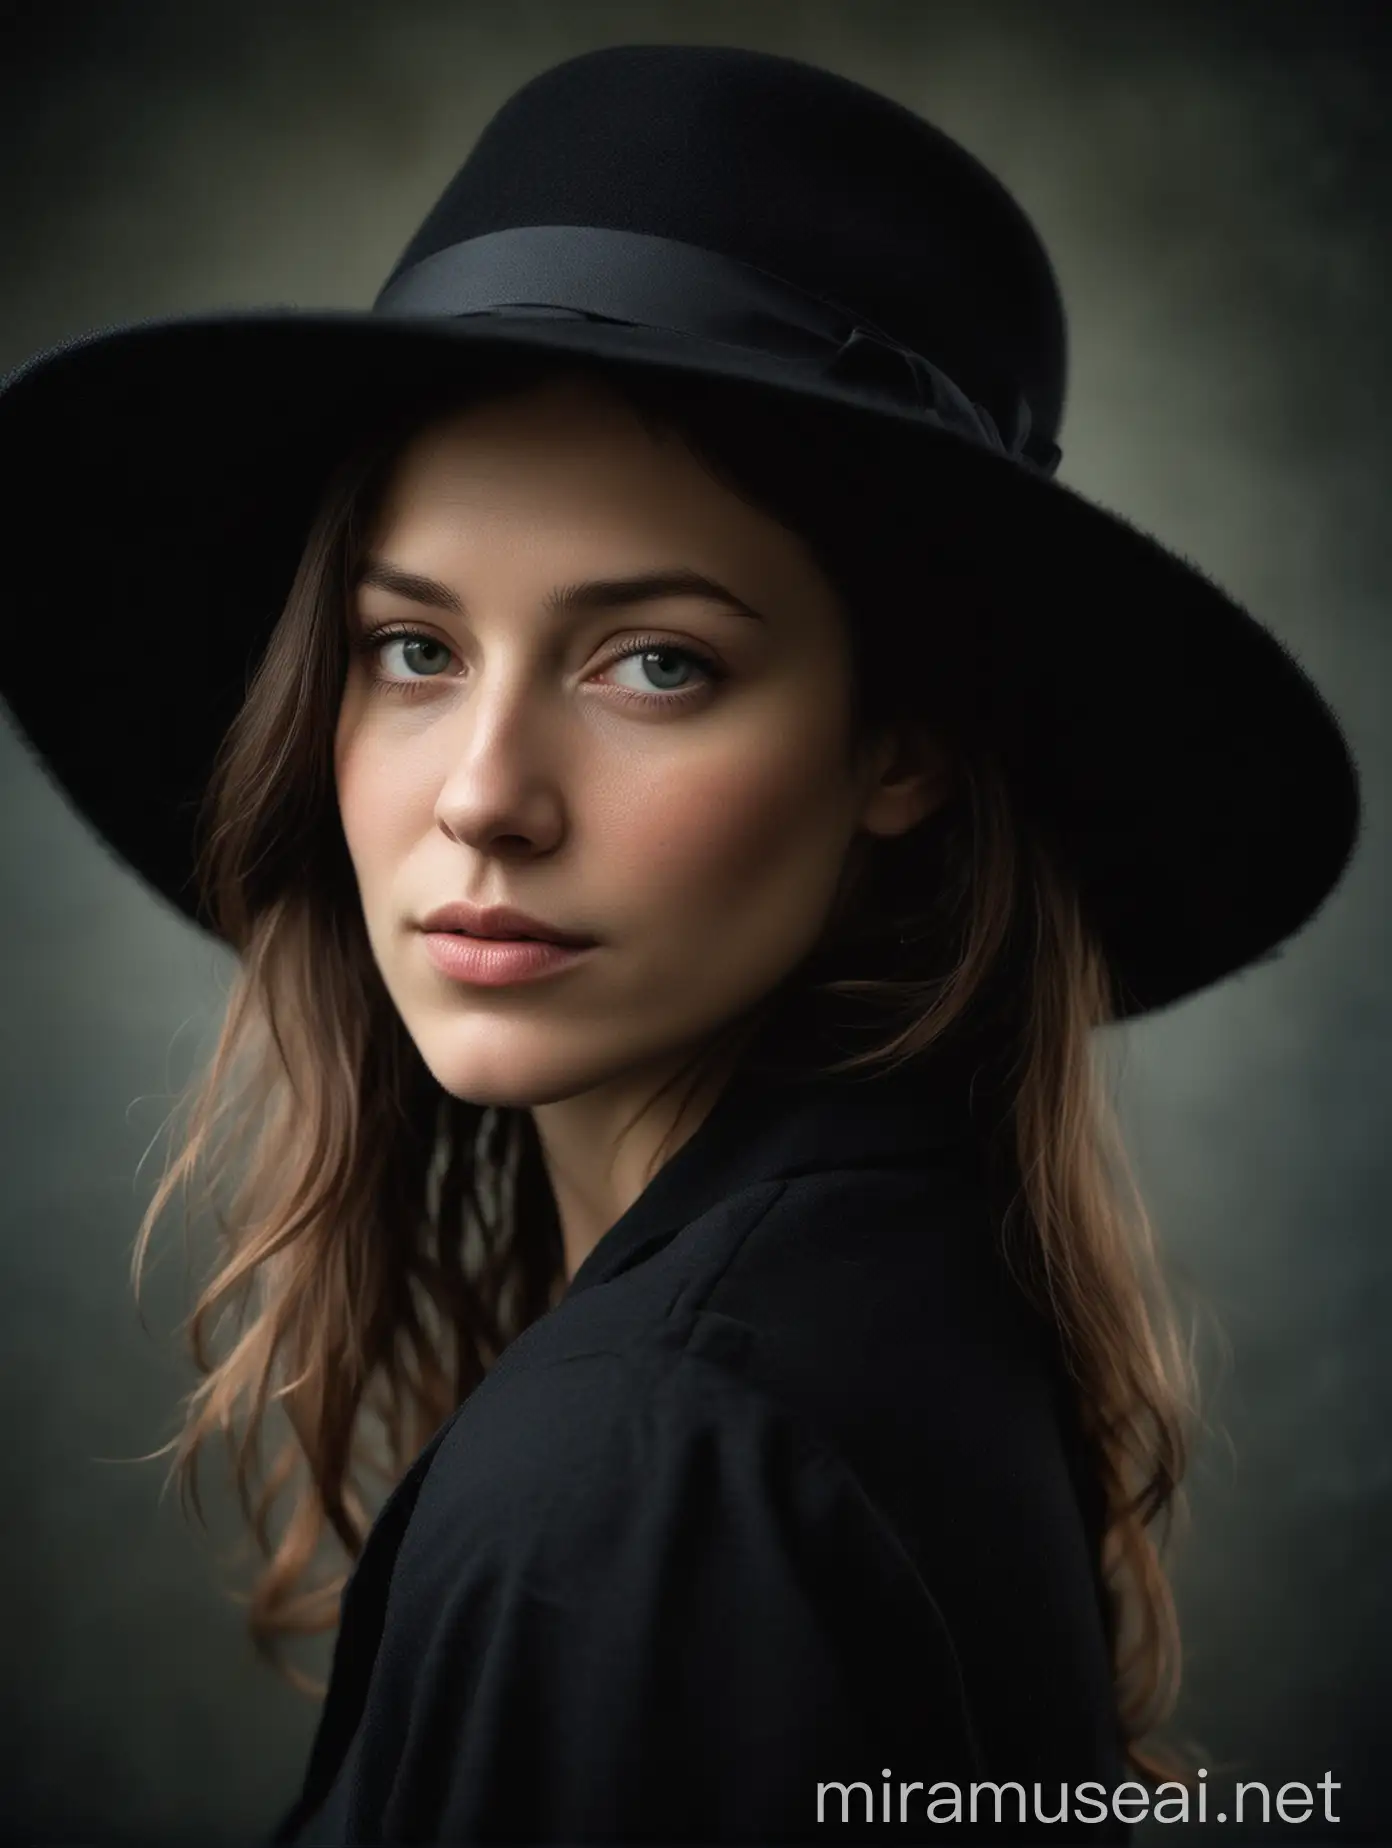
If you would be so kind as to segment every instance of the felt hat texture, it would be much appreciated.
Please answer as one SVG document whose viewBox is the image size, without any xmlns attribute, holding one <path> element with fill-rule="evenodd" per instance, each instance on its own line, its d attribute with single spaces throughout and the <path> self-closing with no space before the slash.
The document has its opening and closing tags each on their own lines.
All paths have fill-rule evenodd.
<svg viewBox="0 0 1392 1848">
<path fill-rule="evenodd" d="M 485 379 L 498 354 L 541 349 L 692 377 L 817 407 L 910 506 L 920 473 L 925 506 L 950 483 L 954 517 L 978 527 L 1007 640 L 991 657 L 1000 685 L 1000 754 L 1021 804 L 1057 843 L 1117 975 L 1122 1016 L 1165 1006 L 1275 952 L 1327 899 L 1352 854 L 1360 825 L 1357 771 L 1339 723 L 1309 677 L 1272 632 L 1189 561 L 1058 479 L 1067 362 L 1065 312 L 1049 255 L 1024 211 L 982 163 L 917 113 L 854 80 L 791 58 L 736 47 L 630 44 L 589 51 L 535 75 L 501 105 L 406 246 L 370 309 L 237 309 L 109 327 L 37 354 L 0 383 L 0 468 L 10 540 L 4 598 L 10 636 L 0 688 L 25 743 L 106 845 L 156 892 L 206 929 L 193 879 L 196 815 L 218 746 L 281 612 L 319 496 L 366 420 L 433 389 Z"/>
</svg>

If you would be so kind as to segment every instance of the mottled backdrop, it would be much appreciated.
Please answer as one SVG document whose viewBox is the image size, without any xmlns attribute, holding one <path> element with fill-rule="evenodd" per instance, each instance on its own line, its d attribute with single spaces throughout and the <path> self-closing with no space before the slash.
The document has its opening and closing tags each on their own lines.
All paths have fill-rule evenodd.
<svg viewBox="0 0 1392 1848">
<path fill-rule="evenodd" d="M 1035 216 L 1056 254 L 1075 334 L 1064 475 L 1192 555 L 1272 623 L 1341 709 L 1366 776 L 1368 823 L 1360 858 L 1326 912 L 1280 959 L 1131 1032 L 1122 1083 L 1136 1154 L 1176 1269 L 1211 1307 L 1227 1345 L 1209 1339 L 1212 1435 L 1193 1474 L 1193 1524 L 1175 1565 L 1188 1657 L 1181 1721 L 1204 1742 L 1212 1776 L 1342 1781 L 1336 1826 L 1304 1825 L 1304 1839 L 1392 1839 L 1380 1751 L 1388 1712 L 1389 1370 L 1388 956 L 1389 402 L 1392 8 L 1314 0 L 1094 6 L 1059 0 L 881 3 L 398 0 L 377 4 L 108 4 L 0 7 L 0 367 L 99 325 L 233 303 L 365 304 L 494 106 L 538 68 L 588 47 L 634 39 L 736 42 L 822 61 L 922 109 L 995 166 Z M 167 1441 L 189 1373 L 174 1336 L 187 1300 L 177 1218 L 166 1220 L 139 1323 L 128 1284 L 131 1237 L 158 1171 L 168 1098 L 207 1047 L 228 965 L 110 861 L 0 725 L 0 1097 L 4 1712 L 0 1799 L 10 1840 L 231 1840 L 253 1838 L 293 1794 L 314 1712 L 255 1662 L 227 1587 L 238 1580 L 226 1492 L 211 1494 L 209 1538 L 183 1525 L 162 1463 L 131 1460 Z M 4 647 L 46 650 L 58 676 L 68 642 L 36 611 L 3 605 Z M 1215 1838 L 1258 1839 L 1230 1822 Z"/>
</svg>

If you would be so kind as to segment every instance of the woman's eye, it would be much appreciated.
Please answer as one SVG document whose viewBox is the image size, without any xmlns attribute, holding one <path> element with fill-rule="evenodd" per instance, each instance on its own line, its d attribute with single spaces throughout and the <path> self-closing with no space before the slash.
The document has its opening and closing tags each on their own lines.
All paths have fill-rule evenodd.
<svg viewBox="0 0 1392 1848">
<path fill-rule="evenodd" d="M 433 677 L 450 663 L 451 652 L 445 644 L 425 634 L 399 635 L 381 637 L 375 647 L 379 660 L 385 661 L 390 650 L 399 648 L 404 651 L 406 678 Z"/>
<path fill-rule="evenodd" d="M 610 664 L 607 672 L 616 677 L 620 685 L 639 693 L 683 692 L 692 684 L 692 669 L 709 678 L 712 672 L 693 651 L 673 646 L 649 646 L 618 658 Z M 630 674 L 628 680 L 622 677 L 624 670 Z"/>
<path fill-rule="evenodd" d="M 694 648 L 644 638 L 605 663 L 601 678 L 629 699 L 670 705 L 696 697 L 724 676 L 718 666 Z M 455 653 L 445 642 L 423 631 L 381 628 L 365 633 L 356 645 L 368 661 L 371 677 L 382 691 L 405 696 L 425 692 L 431 680 L 449 677 Z"/>
</svg>

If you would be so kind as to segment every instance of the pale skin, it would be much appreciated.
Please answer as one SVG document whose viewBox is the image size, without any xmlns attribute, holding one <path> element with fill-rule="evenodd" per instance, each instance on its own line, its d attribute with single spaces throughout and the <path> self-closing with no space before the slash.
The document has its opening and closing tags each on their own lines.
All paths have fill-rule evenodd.
<svg viewBox="0 0 1392 1848">
<path fill-rule="evenodd" d="M 334 747 L 339 806 L 373 954 L 405 1026 L 441 1087 L 462 1099 L 531 1109 L 561 1218 L 567 1279 L 647 1184 L 659 1147 L 668 1155 L 699 1126 L 729 1068 L 723 1059 L 679 1117 L 680 1086 L 620 1139 L 619 1130 L 698 1049 L 738 1024 L 815 943 L 856 835 L 896 835 L 918 824 L 944 797 L 945 763 L 928 738 L 886 734 L 851 752 L 847 635 L 836 594 L 799 539 L 711 478 L 676 438 L 656 439 L 603 383 L 573 375 L 439 422 L 419 433 L 401 456 L 368 541 L 371 557 L 439 587 L 440 608 L 421 591 L 366 583 L 355 592 L 353 627 L 403 623 L 422 641 L 389 640 L 352 658 Z M 452 900 L 513 907 L 598 941 L 578 962 L 540 980 L 483 989 L 449 979 L 427 959 L 418 921 Z M 576 582 L 680 568 L 714 580 L 754 613 L 741 613 L 710 595 L 668 595 L 633 606 L 549 612 L 546 596 Z"/>
</svg>

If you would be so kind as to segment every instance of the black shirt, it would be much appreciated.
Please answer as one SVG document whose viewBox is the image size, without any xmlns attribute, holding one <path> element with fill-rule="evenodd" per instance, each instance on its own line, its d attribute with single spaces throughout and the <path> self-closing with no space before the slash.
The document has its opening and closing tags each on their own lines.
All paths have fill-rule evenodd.
<svg viewBox="0 0 1392 1848">
<path fill-rule="evenodd" d="M 516 1338 L 413 1465 L 380 1513 L 345 1591 L 332 1675 L 301 1798 L 275 1831 L 275 1843 L 559 1841 L 1127 1840 L 1129 1828 L 1075 1805 L 1078 1784 L 1110 1787 L 1124 1778 L 1097 1567 L 1099 1509 L 1049 1331 L 1007 1279 L 970 1121 L 942 1084 L 904 1070 L 890 1077 L 794 1083 L 741 1076 L 587 1257 L 558 1304 Z M 1034 1821 L 1035 1780 L 1044 1815 L 1058 1815 L 1061 1782 L 1080 1826 Z M 971 1783 L 1021 1784 L 1026 1821 L 1013 1791 L 983 1793 L 971 1828 Z M 964 1827 L 948 1820 L 956 1786 Z"/>
</svg>

